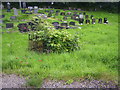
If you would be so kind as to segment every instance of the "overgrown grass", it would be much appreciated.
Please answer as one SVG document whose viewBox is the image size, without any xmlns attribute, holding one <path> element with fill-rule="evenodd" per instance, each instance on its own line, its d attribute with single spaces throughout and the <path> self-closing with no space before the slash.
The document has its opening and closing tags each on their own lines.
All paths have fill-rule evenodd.
<svg viewBox="0 0 120 90">
<path fill-rule="evenodd" d="M 113 81 L 117 80 L 118 74 L 117 70 L 118 56 L 118 16 L 119 15 L 115 14 L 100 12 L 87 12 L 89 15 L 92 14 L 96 17 L 103 17 L 101 18 L 107 17 L 109 21 L 109 24 L 99 24 L 91 25 L 93 24 L 87 25 L 81 25 L 79 26 L 83 28 L 81 29 L 68 29 L 68 31 L 72 34 L 77 33 L 80 37 L 80 44 L 81 48 L 80 50 L 69 53 L 60 53 L 62 54 L 52 53 L 48 54 L 42 53 L 38 53 L 33 51 L 29 51 L 28 48 L 28 43 L 29 45 L 28 38 L 28 34 L 26 33 L 19 33 L 16 26 L 14 30 L 18 32 L 4 33 L 2 35 L 2 66 L 3 72 L 10 73 L 15 73 L 21 75 L 22 75 L 28 78 L 28 85 L 39 87 L 43 80 L 44 79 L 48 78 L 48 79 L 69 80 L 73 79 L 74 80 L 82 78 L 87 78 L 91 79 L 93 78 L 98 79 L 109 80 L 113 80 Z M 7 19 L 8 17 L 12 15 L 9 13 L 5 13 Z M 7 29 L 3 28 L 3 32 L 8 30 Z M 16 25 L 20 22 L 14 22 Z M 27 18 L 31 19 L 31 16 Z"/>
</svg>

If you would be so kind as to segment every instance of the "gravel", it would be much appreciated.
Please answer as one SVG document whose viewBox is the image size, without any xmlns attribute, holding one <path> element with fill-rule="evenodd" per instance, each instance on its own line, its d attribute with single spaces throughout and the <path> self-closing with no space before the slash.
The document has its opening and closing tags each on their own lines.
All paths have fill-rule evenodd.
<svg viewBox="0 0 120 90">
<path fill-rule="evenodd" d="M 62 80 L 59 81 L 55 80 L 51 80 L 45 79 L 47 80 L 44 80 L 42 85 L 41 88 L 118 88 L 118 85 L 111 81 L 107 82 L 100 80 L 86 80 L 88 79 L 79 81 L 74 81 L 74 82 L 70 84 L 66 84 L 66 82 Z M 8 74 L 1 74 L 0 72 L 0 80 L 3 82 L 0 82 L 0 85 L 2 85 L 0 88 L 25 88 L 26 81 L 25 78 L 18 76 L 14 74 L 6 75 Z M 26 87 L 29 88 L 33 88 L 31 87 Z"/>
<path fill-rule="evenodd" d="M 18 75 L 10 74 L 11 75 L 4 74 L 0 74 L 0 79 L 2 79 L 2 85 L 1 83 L 2 87 L 0 87 L 1 88 L 21 88 L 26 82 L 25 78 L 17 76 Z"/>
<path fill-rule="evenodd" d="M 111 81 L 107 82 L 100 80 L 94 80 L 88 81 L 90 80 L 78 81 L 80 82 L 76 81 L 72 82 L 74 83 L 69 84 L 65 84 L 65 81 L 61 81 L 51 80 L 45 80 L 41 88 L 118 88 L 117 84 L 116 84 L 112 82 Z"/>
</svg>

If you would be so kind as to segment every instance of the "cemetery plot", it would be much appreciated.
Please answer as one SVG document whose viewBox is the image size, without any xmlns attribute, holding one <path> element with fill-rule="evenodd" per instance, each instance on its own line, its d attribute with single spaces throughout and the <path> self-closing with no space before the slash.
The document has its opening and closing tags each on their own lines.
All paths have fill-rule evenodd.
<svg viewBox="0 0 120 90">
<path fill-rule="evenodd" d="M 26 23 L 22 23 L 18 24 L 17 28 L 18 27 L 20 32 L 28 32 L 29 31 L 28 26 Z"/>
</svg>

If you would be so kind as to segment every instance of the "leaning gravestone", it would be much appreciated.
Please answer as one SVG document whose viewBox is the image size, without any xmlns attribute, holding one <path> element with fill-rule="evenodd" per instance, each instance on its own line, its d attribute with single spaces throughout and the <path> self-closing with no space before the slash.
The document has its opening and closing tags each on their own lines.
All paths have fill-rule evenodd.
<svg viewBox="0 0 120 90">
<path fill-rule="evenodd" d="M 13 23 L 6 23 L 6 28 L 13 28 L 14 24 L 13 26 Z"/>
<path fill-rule="evenodd" d="M 14 15 L 18 16 L 16 15 L 18 15 L 18 11 L 15 7 L 14 10 Z"/>
<path fill-rule="evenodd" d="M 67 20 L 67 16 L 65 16 L 64 15 L 63 20 Z"/>
<path fill-rule="evenodd" d="M 108 22 L 107 18 L 104 18 L 104 24 L 108 24 Z"/>
<path fill-rule="evenodd" d="M 65 12 L 61 12 L 60 15 L 65 15 Z"/>
</svg>

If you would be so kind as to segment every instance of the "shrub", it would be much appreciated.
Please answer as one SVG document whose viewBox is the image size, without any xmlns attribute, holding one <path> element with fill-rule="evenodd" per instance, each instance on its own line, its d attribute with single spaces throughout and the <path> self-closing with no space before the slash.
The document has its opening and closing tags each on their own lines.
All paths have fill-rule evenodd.
<svg viewBox="0 0 120 90">
<path fill-rule="evenodd" d="M 30 45 L 30 49 L 41 52 L 47 52 L 45 53 L 55 52 L 59 53 L 64 52 L 69 52 L 74 50 L 79 49 L 78 43 L 79 41 L 79 39 L 77 35 L 73 36 L 70 34 L 65 30 L 62 31 L 58 30 L 42 30 L 44 31 L 39 31 L 33 32 L 29 34 Z"/>
</svg>

